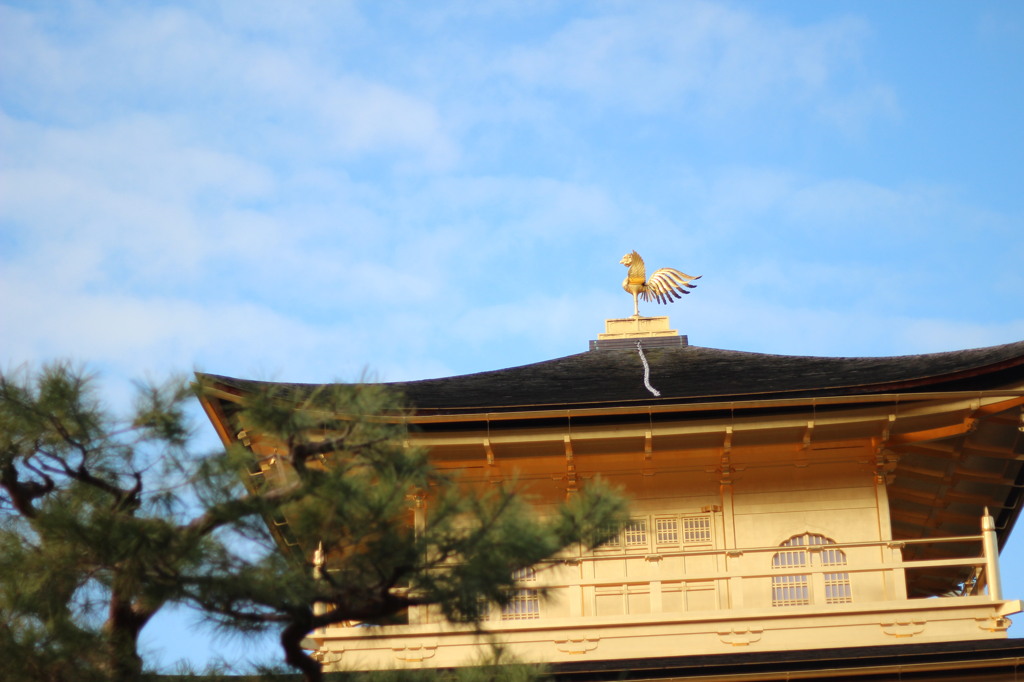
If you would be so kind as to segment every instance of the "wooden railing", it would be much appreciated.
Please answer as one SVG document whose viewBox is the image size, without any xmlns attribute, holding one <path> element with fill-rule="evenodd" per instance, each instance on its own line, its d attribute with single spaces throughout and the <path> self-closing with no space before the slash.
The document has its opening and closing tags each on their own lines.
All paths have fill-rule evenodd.
<svg viewBox="0 0 1024 682">
<path fill-rule="evenodd" d="M 715 609 L 736 609 L 772 606 L 773 578 L 784 576 L 806 576 L 807 605 L 821 606 L 837 602 L 907 600 L 906 571 L 961 568 L 964 581 L 942 597 L 975 596 L 986 594 L 993 601 L 1002 600 L 998 562 L 998 552 L 993 518 L 986 514 L 982 519 L 982 532 L 978 535 L 892 541 L 853 542 L 787 547 L 773 546 L 720 549 L 678 550 L 657 553 L 599 552 L 561 560 L 538 568 L 536 584 L 522 585 L 546 591 L 551 599 L 547 603 L 569 605 L 559 611 L 562 616 L 581 617 L 598 614 L 596 600 L 598 589 L 612 590 L 621 588 L 625 605 L 630 588 L 647 591 L 650 602 L 640 612 L 663 613 L 663 588 L 670 585 L 674 591 L 694 585 L 713 585 Z M 596 579 L 588 576 L 612 573 L 599 570 L 598 564 L 628 560 L 661 563 L 673 558 L 691 559 L 706 556 L 715 568 L 700 571 L 660 572 L 654 565 L 636 574 Z M 944 545 L 977 545 L 978 554 L 950 558 L 906 560 L 902 550 L 919 545 Z M 805 551 L 810 559 L 805 566 L 773 566 L 772 558 L 779 552 Z M 835 593 L 836 574 L 846 574 L 853 587 L 849 600 L 829 598 L 826 588 L 826 576 Z M 840 550 L 846 557 L 846 563 L 822 563 L 811 558 L 828 550 Z M 545 618 L 552 614 L 550 609 L 542 608 L 537 617 Z M 502 620 L 501 612 L 495 609 L 491 621 Z M 855 578 L 866 574 L 877 576 L 877 580 Z M 423 613 L 419 622 L 435 620 Z M 761 581 L 753 586 L 747 581 Z"/>
<path fill-rule="evenodd" d="M 713 592 L 714 609 L 742 609 L 772 607 L 773 577 L 806 576 L 807 605 L 817 607 L 840 602 L 902 601 L 907 599 L 907 570 L 962 568 L 965 579 L 958 589 L 940 596 L 953 597 L 988 595 L 993 602 L 1002 600 L 994 519 L 985 510 L 979 535 L 888 541 L 845 542 L 818 545 L 776 546 L 662 551 L 658 552 L 598 551 L 537 565 L 535 580 L 521 584 L 521 589 L 547 592 L 548 599 L 539 600 L 539 608 L 518 608 L 504 615 L 496 606 L 489 619 L 492 627 L 505 620 L 510 625 L 556 617 L 582 618 L 598 615 L 597 598 L 599 590 L 622 590 L 623 604 L 628 612 L 630 587 L 646 592 L 649 602 L 639 612 L 653 614 L 679 610 L 663 608 L 665 594 L 701 585 Z M 976 544 L 976 555 L 950 558 L 905 560 L 902 552 L 910 546 Z M 773 566 L 772 557 L 781 552 L 802 551 L 811 556 L 838 549 L 847 557 L 844 563 L 809 560 L 805 566 Z M 601 563 L 628 561 L 652 563 L 640 574 L 598 578 L 586 577 L 611 572 L 598 570 Z M 660 563 L 673 559 L 689 560 L 705 556 L 714 568 L 698 571 L 660 571 Z M 826 588 L 826 576 L 830 576 L 833 592 L 837 574 L 848 575 L 852 588 L 849 599 L 829 600 Z M 442 620 L 435 608 L 415 607 L 409 612 L 409 624 L 425 624 Z M 866 580 L 856 580 L 854 576 L 866 576 Z"/>
</svg>

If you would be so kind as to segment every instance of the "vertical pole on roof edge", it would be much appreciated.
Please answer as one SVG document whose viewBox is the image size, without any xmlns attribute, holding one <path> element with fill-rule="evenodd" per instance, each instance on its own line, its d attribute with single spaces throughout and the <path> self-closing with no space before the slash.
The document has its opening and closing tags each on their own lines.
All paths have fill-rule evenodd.
<svg viewBox="0 0 1024 682">
<path fill-rule="evenodd" d="M 981 519 L 982 539 L 984 556 L 986 563 L 986 579 L 990 600 L 997 601 L 1002 600 L 1001 589 L 1001 583 L 998 560 L 999 556 L 997 539 L 994 519 L 990 514 L 987 506 Z"/>
</svg>

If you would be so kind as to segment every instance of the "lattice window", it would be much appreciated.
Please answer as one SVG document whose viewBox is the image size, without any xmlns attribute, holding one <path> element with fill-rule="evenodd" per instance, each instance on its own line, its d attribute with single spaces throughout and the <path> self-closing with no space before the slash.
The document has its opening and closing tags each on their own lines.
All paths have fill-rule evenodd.
<svg viewBox="0 0 1024 682">
<path fill-rule="evenodd" d="M 711 520 L 710 516 L 683 517 L 683 540 L 685 544 L 700 543 L 707 543 L 711 542 Z"/>
<path fill-rule="evenodd" d="M 607 550 L 621 548 L 621 534 L 618 530 L 611 526 L 605 526 L 602 529 L 601 535 L 606 535 L 608 539 L 595 548 L 599 550 Z"/>
<path fill-rule="evenodd" d="M 785 576 L 773 576 L 772 581 L 772 606 L 793 606 L 810 604 L 808 575 L 787 575 Z"/>
<path fill-rule="evenodd" d="M 526 588 L 515 590 L 509 603 L 502 607 L 501 620 L 519 620 L 536 619 L 540 618 L 540 606 L 539 592 L 535 589 Z"/>
<path fill-rule="evenodd" d="M 659 545 L 677 545 L 679 542 L 679 526 L 677 518 L 657 518 L 655 521 L 655 527 L 656 543 Z"/>
<path fill-rule="evenodd" d="M 783 547 L 802 548 L 777 552 L 772 558 L 773 569 L 786 570 L 804 568 L 811 565 L 811 557 L 816 555 L 818 563 L 823 566 L 846 566 L 846 555 L 841 549 L 825 547 L 812 553 L 803 547 L 833 545 L 833 541 L 821 535 L 807 533 L 791 538 L 782 544 Z M 805 574 L 772 576 L 772 606 L 807 605 L 811 603 L 809 575 Z M 825 604 L 848 603 L 852 601 L 852 594 L 848 572 L 844 572 L 824 573 Z"/>
<path fill-rule="evenodd" d="M 652 540 L 657 547 L 662 549 L 677 548 L 681 545 L 706 545 L 712 543 L 712 523 L 710 515 L 688 516 L 668 515 L 655 515 L 648 517 L 635 517 L 628 521 L 619 534 L 596 548 L 599 552 L 625 548 L 631 550 L 649 547 Z"/>
<path fill-rule="evenodd" d="M 841 566 L 846 565 L 846 560 L 845 553 L 841 550 L 837 548 L 826 548 L 819 551 L 819 559 L 822 566 Z M 831 543 L 817 543 L 826 545 Z"/>
<path fill-rule="evenodd" d="M 514 571 L 512 575 L 513 580 L 517 582 L 527 582 L 536 580 L 536 570 L 532 567 L 524 567 Z"/>
<path fill-rule="evenodd" d="M 632 519 L 626 525 L 624 529 L 624 536 L 626 547 L 632 547 L 643 546 L 647 544 L 647 519 Z"/>
<path fill-rule="evenodd" d="M 848 573 L 844 572 L 840 573 L 824 573 L 826 604 L 848 603 L 852 602 L 852 592 Z"/>
<path fill-rule="evenodd" d="M 511 600 L 502 608 L 500 620 L 517 620 L 536 619 L 540 618 L 540 603 L 539 590 L 532 588 L 520 588 L 513 590 Z M 512 577 L 517 583 L 536 582 L 536 570 L 532 567 L 524 567 L 513 572 Z"/>
</svg>

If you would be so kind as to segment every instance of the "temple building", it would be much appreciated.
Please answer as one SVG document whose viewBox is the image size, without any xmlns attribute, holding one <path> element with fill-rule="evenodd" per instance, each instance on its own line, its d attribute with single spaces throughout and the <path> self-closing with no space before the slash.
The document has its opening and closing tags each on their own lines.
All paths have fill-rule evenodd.
<svg viewBox="0 0 1024 682">
<path fill-rule="evenodd" d="M 476 662 L 490 638 L 520 661 L 546 663 L 554 675 L 567 680 L 644 679 L 764 680 L 802 679 L 1002 680 L 1024 678 L 1024 640 L 1007 639 L 1009 616 L 1022 610 L 1021 602 L 1001 593 L 999 554 L 1018 518 L 1024 481 L 1024 342 L 977 349 L 897 357 L 839 358 L 769 355 L 692 346 L 662 318 L 611 319 L 586 352 L 539 363 L 468 375 L 393 384 L 414 406 L 412 443 L 430 448 L 432 462 L 473 485 L 518 477 L 536 498 L 538 507 L 558 503 L 597 474 L 622 486 L 631 498 L 631 520 L 617 540 L 589 552 L 571 551 L 545 570 L 523 572 L 515 599 L 486 620 L 487 637 L 421 606 L 410 610 L 407 624 L 372 627 L 329 626 L 312 639 L 328 669 L 451 667 Z M 239 437 L 232 409 L 258 382 L 204 374 L 208 386 L 203 402 L 226 444 Z"/>
</svg>

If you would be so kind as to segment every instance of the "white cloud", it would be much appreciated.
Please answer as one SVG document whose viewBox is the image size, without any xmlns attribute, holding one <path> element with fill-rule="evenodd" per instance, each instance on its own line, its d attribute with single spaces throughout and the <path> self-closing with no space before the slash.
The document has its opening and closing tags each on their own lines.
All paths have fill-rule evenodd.
<svg viewBox="0 0 1024 682">
<path fill-rule="evenodd" d="M 862 119 L 892 114 L 893 94 L 880 83 L 840 84 L 838 74 L 857 70 L 860 45 L 867 31 L 863 22 L 848 16 L 801 27 L 758 13 L 709 2 L 683 3 L 614 3 L 608 11 L 572 20 L 541 41 L 514 49 L 497 67 L 521 80 L 525 85 L 549 92 L 577 92 L 610 108 L 650 112 L 674 111 L 685 121 L 695 113 L 712 118 L 762 107 L 832 107 L 834 117 L 845 106 L 845 119 L 850 122 L 856 112 Z"/>
<path fill-rule="evenodd" d="M 834 123 L 836 127 L 850 137 L 862 137 L 865 131 L 866 123 L 877 117 L 881 117 L 896 120 L 903 116 L 896 93 L 891 87 L 881 84 L 874 84 L 852 92 L 839 94 L 834 97 L 825 99 L 817 107 L 823 118 Z"/>
<path fill-rule="evenodd" d="M 356 80 L 333 78 L 316 97 L 323 126 L 328 135 L 327 139 L 345 152 L 365 152 L 381 148 L 406 147 L 422 151 L 430 165 L 444 167 L 454 162 L 456 155 L 455 146 L 442 130 L 440 119 L 433 105 L 389 87 Z"/>
<path fill-rule="evenodd" d="M 444 178 L 423 187 L 416 198 L 418 202 L 428 203 L 442 214 L 460 220 L 472 221 L 476 217 L 482 218 L 480 228 L 489 231 L 512 230 L 518 239 L 527 236 L 544 241 L 570 240 L 581 233 L 606 232 L 622 220 L 620 210 L 606 188 L 596 185 L 548 177 L 477 175 Z"/>
<path fill-rule="evenodd" d="M 41 19 L 7 8 L 7 19 L 20 30 L 10 32 L 14 43 L 7 46 L 14 58 L 5 60 L 2 73 L 21 109 L 51 120 L 79 123 L 102 120 L 118 109 L 136 109 L 174 116 L 180 112 L 206 112 L 200 121 L 190 117 L 192 132 L 221 147 L 227 144 L 251 152 L 260 147 L 278 154 L 299 143 L 304 153 L 316 156 L 398 154 L 412 164 L 447 165 L 457 157 L 457 149 L 432 103 L 384 82 L 368 80 L 329 53 L 338 47 L 324 41 L 303 42 L 307 29 L 319 35 L 326 29 L 325 18 L 302 12 L 269 31 L 267 17 L 260 24 L 265 30 L 247 32 L 253 25 L 231 10 L 226 17 L 202 13 L 209 8 L 92 5 L 84 2 L 74 10 L 78 31 L 67 36 L 51 28 L 57 19 L 43 11 Z M 344 37 L 343 23 L 336 25 L 334 38 Z M 357 14 L 350 10 L 340 12 L 344 21 Z M 298 127 L 304 135 L 290 133 Z"/>
<path fill-rule="evenodd" d="M 799 179 L 790 171 L 775 169 L 749 167 L 725 168 L 704 178 L 698 186 L 690 189 L 690 194 L 700 194 L 701 222 L 713 231 L 730 233 L 746 228 L 750 223 L 776 211 L 783 206 L 798 185 Z"/>
<path fill-rule="evenodd" d="M 1005 321 L 985 324 L 953 319 L 931 319 L 903 318 L 898 325 L 892 325 L 895 330 L 894 346 L 900 349 L 900 353 L 938 352 L 950 350 L 983 347 L 1012 342 L 1024 339 L 1024 318 L 1013 319 L 1008 315 Z"/>
<path fill-rule="evenodd" d="M 573 293 L 555 292 L 534 294 L 520 301 L 479 305 L 463 312 L 455 322 L 453 330 L 457 337 L 476 346 L 498 342 L 513 343 L 517 340 L 543 339 L 542 345 L 549 347 L 582 344 L 578 351 L 586 350 L 586 342 L 604 331 L 603 319 L 614 316 L 615 309 L 626 310 L 625 294 L 616 308 L 612 294 L 584 290 Z"/>
<path fill-rule="evenodd" d="M 63 276 L 50 266 L 62 253 L 91 254 L 92 269 L 82 281 L 124 286 L 130 281 L 147 283 L 195 277 L 207 243 L 203 231 L 204 203 L 217 204 L 251 200 L 269 194 L 274 184 L 269 172 L 258 164 L 213 150 L 192 146 L 169 126 L 145 117 L 74 130 L 2 120 L 4 138 L 18 141 L 9 147 L 0 175 L 4 189 L 0 202 L 7 230 L 21 235 L 19 254 L 4 257 L 27 258 L 32 267 L 22 272 L 28 277 Z"/>
<path fill-rule="evenodd" d="M 672 312 L 673 324 L 689 336 L 690 343 L 694 345 L 777 354 L 827 356 L 882 356 L 937 352 L 1007 343 L 1024 338 L 1024 319 L 1019 317 L 998 323 L 967 323 L 955 316 L 928 318 L 909 315 L 882 305 L 853 307 L 830 305 L 826 302 L 813 306 L 780 298 L 773 299 L 743 295 L 730 287 L 730 291 L 710 293 L 702 299 L 692 295 L 685 316 Z"/>
</svg>

